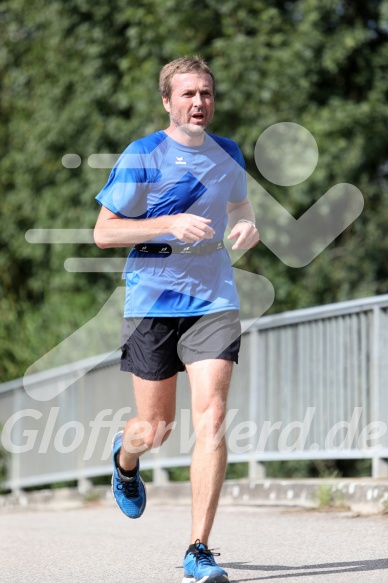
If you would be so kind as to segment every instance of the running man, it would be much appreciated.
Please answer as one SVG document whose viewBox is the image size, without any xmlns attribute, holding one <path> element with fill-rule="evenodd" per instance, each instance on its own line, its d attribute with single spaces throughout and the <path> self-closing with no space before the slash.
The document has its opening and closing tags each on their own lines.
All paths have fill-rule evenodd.
<svg viewBox="0 0 388 583">
<path fill-rule="evenodd" d="M 224 583 L 229 581 L 227 574 L 216 562 L 208 543 L 226 470 L 227 454 L 225 439 L 216 437 L 222 433 L 233 366 L 238 360 L 240 341 L 239 303 L 229 256 L 223 242 L 226 226 L 230 227 L 229 239 L 234 241 L 232 249 L 248 249 L 257 244 L 259 239 L 252 207 L 247 198 L 245 164 L 239 148 L 233 141 L 205 132 L 214 115 L 215 80 L 212 71 L 198 56 L 175 59 L 162 68 L 159 81 L 163 105 L 169 116 L 169 126 L 130 144 L 113 169 L 106 185 L 96 198 L 102 207 L 95 228 L 95 241 L 100 248 L 132 246 L 123 275 L 126 280 L 126 295 L 122 335 L 122 352 L 121 369 L 132 373 L 137 413 L 115 437 L 113 445 L 113 491 L 119 508 L 130 518 L 140 518 L 146 506 L 146 490 L 139 473 L 139 456 L 154 447 L 159 447 L 168 436 L 168 427 L 175 418 L 177 372 L 186 370 L 191 388 L 192 416 L 196 437 L 191 466 L 192 506 L 192 527 L 190 544 L 184 558 L 184 582 Z M 206 429 L 201 430 L 203 415 L 207 418 Z"/>
</svg>

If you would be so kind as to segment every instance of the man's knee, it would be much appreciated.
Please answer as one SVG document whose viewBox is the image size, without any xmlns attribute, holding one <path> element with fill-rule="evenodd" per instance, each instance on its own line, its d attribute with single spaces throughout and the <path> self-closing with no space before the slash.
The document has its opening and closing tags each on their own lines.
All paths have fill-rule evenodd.
<svg viewBox="0 0 388 583">
<path fill-rule="evenodd" d="M 146 440 L 146 442 L 149 448 L 154 448 L 159 447 L 167 440 L 176 424 L 175 422 L 168 423 L 164 420 L 160 420 L 157 425 L 152 426 L 150 434 Z"/>
<path fill-rule="evenodd" d="M 144 446 L 144 450 L 159 447 L 167 440 L 176 424 L 176 421 L 169 422 L 158 419 L 160 420 L 144 421 L 139 421 L 132 426 L 131 431 L 130 440 L 135 443 L 140 439 Z"/>
</svg>

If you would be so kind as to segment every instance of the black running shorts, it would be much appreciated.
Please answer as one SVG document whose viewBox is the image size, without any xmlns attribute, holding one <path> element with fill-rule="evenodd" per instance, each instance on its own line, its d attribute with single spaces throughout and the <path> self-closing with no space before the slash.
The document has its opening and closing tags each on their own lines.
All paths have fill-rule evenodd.
<svg viewBox="0 0 388 583">
<path fill-rule="evenodd" d="M 177 372 L 185 370 L 185 364 L 208 359 L 221 359 L 228 360 L 238 363 L 241 329 L 238 310 L 231 310 L 202 316 L 125 318 L 122 327 L 122 343 L 121 370 L 134 373 L 135 375 L 147 380 L 162 380 L 174 376 Z"/>
</svg>

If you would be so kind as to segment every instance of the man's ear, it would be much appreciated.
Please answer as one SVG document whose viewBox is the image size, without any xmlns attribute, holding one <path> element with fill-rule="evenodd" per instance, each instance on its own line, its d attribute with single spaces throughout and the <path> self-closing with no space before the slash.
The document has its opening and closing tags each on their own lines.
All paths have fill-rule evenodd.
<svg viewBox="0 0 388 583">
<path fill-rule="evenodd" d="M 162 97 L 162 99 L 163 105 L 165 109 L 169 114 L 171 110 L 170 104 L 170 101 L 168 97 Z"/>
</svg>

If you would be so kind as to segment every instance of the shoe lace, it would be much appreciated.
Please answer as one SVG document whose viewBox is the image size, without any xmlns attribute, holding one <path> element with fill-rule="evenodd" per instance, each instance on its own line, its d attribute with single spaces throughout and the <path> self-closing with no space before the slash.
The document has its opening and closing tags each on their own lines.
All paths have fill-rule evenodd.
<svg viewBox="0 0 388 583">
<path fill-rule="evenodd" d="M 133 479 L 129 481 L 122 481 L 117 485 L 117 489 L 122 490 L 126 496 L 131 498 L 140 496 L 139 495 L 139 487 L 137 479 Z"/>
<path fill-rule="evenodd" d="M 198 538 L 195 542 L 196 554 L 196 559 L 201 565 L 208 566 L 213 566 L 215 563 L 214 556 L 220 556 L 220 553 L 212 552 L 216 549 L 201 548 L 200 545 L 202 544 Z"/>
</svg>

